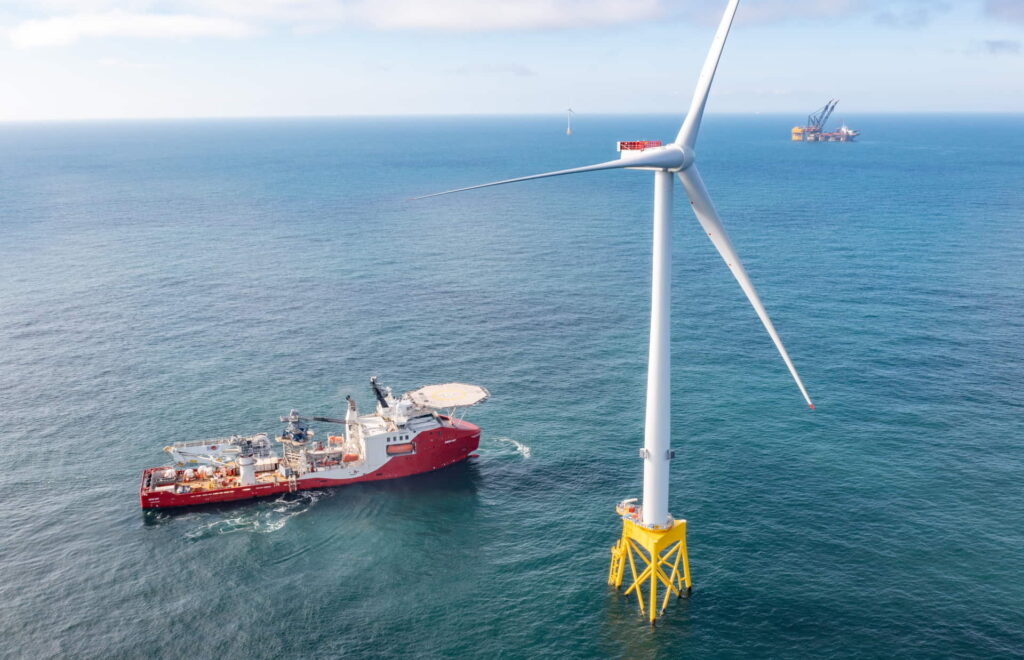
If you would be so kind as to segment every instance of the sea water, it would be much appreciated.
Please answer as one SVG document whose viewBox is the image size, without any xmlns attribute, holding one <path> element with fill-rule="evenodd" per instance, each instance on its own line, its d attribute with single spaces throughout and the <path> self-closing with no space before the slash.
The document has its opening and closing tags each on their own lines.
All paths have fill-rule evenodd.
<svg viewBox="0 0 1024 660">
<path fill-rule="evenodd" d="M 580 116 L 568 138 L 560 117 L 419 118 L 50 123 L 0 124 L 0 650 L 6 657 L 858 657 L 1011 656 L 1024 654 L 1024 394 L 1024 116 L 868 116 L 849 119 L 864 135 L 853 144 L 792 144 L 790 116 L 708 117 L 698 147 L 703 178 L 818 409 L 809 412 L 764 330 L 677 190 L 673 242 L 672 513 L 688 520 L 694 593 L 672 604 L 653 631 L 638 614 L 636 602 L 605 587 L 609 548 L 620 532 L 614 502 L 639 495 L 649 300 L 652 178 L 648 172 L 597 172 L 412 202 L 418 194 L 612 159 L 615 140 L 673 137 L 679 117 Z M 401 391 L 456 379 L 486 386 L 492 400 L 466 414 L 484 430 L 478 459 L 422 477 L 179 511 L 142 512 L 136 496 L 141 469 L 167 462 L 161 448 L 174 442 L 278 430 L 282 413 L 341 415 L 347 393 L 370 410 L 369 375 Z"/>
</svg>

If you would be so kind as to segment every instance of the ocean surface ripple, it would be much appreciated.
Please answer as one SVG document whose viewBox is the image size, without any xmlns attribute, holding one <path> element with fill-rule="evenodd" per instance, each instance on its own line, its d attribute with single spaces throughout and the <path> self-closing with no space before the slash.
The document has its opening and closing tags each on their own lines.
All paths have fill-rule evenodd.
<svg viewBox="0 0 1024 660">
<path fill-rule="evenodd" d="M 0 655 L 7 657 L 459 657 L 532 658 L 823 657 L 1019 657 L 1024 655 L 1024 433 L 1024 118 L 1017 116 L 871 116 L 857 119 L 864 138 L 856 144 L 790 144 L 788 117 L 708 117 L 700 145 L 702 175 L 818 408 L 810 413 L 740 291 L 677 193 L 674 243 L 672 512 L 687 519 L 695 588 L 651 631 L 632 602 L 604 585 L 618 499 L 640 495 L 650 248 L 650 176 L 642 172 L 597 173 L 411 202 L 413 195 L 609 159 L 615 141 L 674 135 L 675 117 L 578 117 L 568 139 L 559 117 L 121 122 L 0 124 L 0 458 Z M 172 442 L 278 429 L 276 418 L 293 407 L 311 414 L 338 414 L 347 393 L 370 408 L 366 377 L 376 374 L 399 390 L 460 379 L 487 386 L 493 399 L 468 415 L 485 430 L 477 460 L 421 477 L 193 510 L 143 513 L 136 498 L 140 470 L 165 462 L 160 448 Z"/>
</svg>

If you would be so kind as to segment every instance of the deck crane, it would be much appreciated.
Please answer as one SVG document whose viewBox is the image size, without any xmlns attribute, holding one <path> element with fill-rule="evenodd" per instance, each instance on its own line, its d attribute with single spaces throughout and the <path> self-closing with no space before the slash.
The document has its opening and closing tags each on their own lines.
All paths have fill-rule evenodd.
<svg viewBox="0 0 1024 660">
<path fill-rule="evenodd" d="M 826 103 L 824 107 L 811 114 L 808 118 L 807 128 L 818 132 L 822 131 L 838 103 L 838 99 L 833 99 Z"/>
</svg>

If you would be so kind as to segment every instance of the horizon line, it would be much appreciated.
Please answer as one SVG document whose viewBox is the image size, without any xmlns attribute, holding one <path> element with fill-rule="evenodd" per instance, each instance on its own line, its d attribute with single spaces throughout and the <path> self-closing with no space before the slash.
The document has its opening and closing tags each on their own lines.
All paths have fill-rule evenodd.
<svg viewBox="0 0 1024 660">
<path fill-rule="evenodd" d="M 126 116 L 50 118 L 0 118 L 0 124 L 73 123 L 104 122 L 189 121 L 287 120 L 316 119 L 420 119 L 443 118 L 530 117 L 564 117 L 564 111 L 558 112 L 531 112 L 509 113 L 486 112 L 474 113 L 437 113 L 375 114 L 365 113 L 333 114 L 229 115 L 159 116 L 137 117 Z M 1024 109 L 1015 111 L 1011 110 L 871 110 L 854 113 L 849 116 L 896 115 L 982 115 L 1003 116 L 1024 115 Z M 574 112 L 578 117 L 664 117 L 685 115 L 685 110 L 674 112 Z M 775 116 L 803 116 L 807 111 L 795 110 L 791 111 L 735 112 L 727 111 L 708 113 L 708 117 L 721 116 L 738 117 Z"/>
</svg>

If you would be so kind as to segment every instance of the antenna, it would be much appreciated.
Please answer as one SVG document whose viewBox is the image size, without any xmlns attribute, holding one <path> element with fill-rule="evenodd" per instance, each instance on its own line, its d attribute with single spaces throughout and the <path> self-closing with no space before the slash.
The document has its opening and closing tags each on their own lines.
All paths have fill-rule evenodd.
<svg viewBox="0 0 1024 660">
<path fill-rule="evenodd" d="M 460 188 L 417 198 L 421 198 L 550 177 L 615 169 L 653 170 L 653 212 L 652 283 L 644 445 L 640 452 L 644 467 L 642 506 L 635 505 L 636 500 L 624 500 L 615 508 L 623 520 L 623 535 L 613 549 L 608 583 L 620 588 L 628 560 L 634 583 L 625 592 L 636 594 L 642 612 L 646 612 L 652 624 L 666 606 L 671 592 L 679 596 L 691 586 L 685 539 L 686 521 L 674 519 L 668 511 L 669 467 L 674 454 L 670 440 L 670 354 L 671 216 L 674 176 L 680 180 L 699 223 L 727 265 L 766 330 L 808 406 L 814 407 L 792 362 L 728 236 L 697 169 L 694 149 L 714 76 L 740 0 L 729 0 L 701 71 L 688 112 L 673 143 L 646 140 L 618 142 L 619 158 L 601 163 Z M 659 583 L 667 589 L 658 611 L 657 592 Z M 829 113 L 836 105 L 832 100 L 823 110 Z"/>
</svg>

